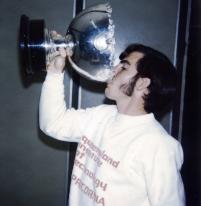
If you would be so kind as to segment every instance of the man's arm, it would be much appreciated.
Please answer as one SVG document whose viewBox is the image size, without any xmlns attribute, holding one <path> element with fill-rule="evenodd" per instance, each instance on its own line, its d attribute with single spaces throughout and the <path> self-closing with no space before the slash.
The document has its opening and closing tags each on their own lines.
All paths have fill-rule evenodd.
<svg viewBox="0 0 201 206">
<path fill-rule="evenodd" d="M 63 70 L 65 65 L 65 61 L 66 55 L 71 55 L 71 51 L 67 51 L 63 49 L 60 49 L 54 53 L 52 57 L 52 61 L 47 66 L 47 73 L 45 81 L 43 84 L 41 93 L 39 109 L 39 121 L 41 130 L 48 135 L 60 140 L 78 142 L 83 133 L 85 126 L 90 118 L 91 111 L 92 109 L 83 110 L 67 109 L 64 96 L 64 86 L 63 82 L 64 74 Z M 52 32 L 52 36 L 55 38 L 61 36 L 55 32 Z"/>
<path fill-rule="evenodd" d="M 83 131 L 86 127 L 87 123 L 91 117 L 92 113 L 92 108 L 84 110 L 85 109 L 74 110 L 76 109 L 67 109 L 66 104 L 64 98 L 64 86 L 63 81 L 64 75 L 63 73 L 57 74 L 48 73 L 45 82 L 43 83 L 40 100 L 39 109 L 39 117 L 40 129 L 46 134 L 54 138 L 65 141 L 79 142 L 80 138 L 83 134 Z"/>
</svg>

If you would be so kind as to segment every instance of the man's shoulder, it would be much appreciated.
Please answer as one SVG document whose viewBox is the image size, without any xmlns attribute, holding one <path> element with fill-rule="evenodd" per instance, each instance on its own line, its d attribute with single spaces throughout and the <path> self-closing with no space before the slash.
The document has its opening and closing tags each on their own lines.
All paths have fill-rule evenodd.
<svg viewBox="0 0 201 206">
<path fill-rule="evenodd" d="M 103 104 L 93 107 L 94 108 L 93 112 L 95 113 L 99 113 L 100 115 L 103 114 L 101 115 L 108 114 L 115 114 L 117 111 L 116 105 L 112 105 Z"/>
<path fill-rule="evenodd" d="M 157 153 L 166 154 L 170 154 L 174 153 L 178 150 L 181 150 L 181 145 L 179 141 L 168 133 L 166 129 L 156 120 L 155 119 L 152 123 L 146 126 L 146 129 L 142 130 L 144 131 L 138 139 L 137 143 L 139 150 L 140 151 L 145 153 L 145 155 L 155 154 Z"/>
<path fill-rule="evenodd" d="M 158 148 L 163 148 L 163 149 L 167 148 L 169 151 L 172 148 L 177 147 L 179 143 L 179 141 L 172 136 L 159 124 L 159 125 L 154 128 L 150 128 L 150 130 L 147 130 L 147 132 L 143 137 L 144 140 L 147 144 L 149 148 L 152 148 L 158 150 Z"/>
<path fill-rule="evenodd" d="M 151 132 L 150 132 L 143 136 L 140 146 L 141 146 L 141 152 L 140 150 L 141 156 L 141 158 L 145 160 L 145 163 L 147 160 L 150 161 L 158 157 L 159 156 L 163 159 L 170 159 L 174 158 L 179 166 L 177 167 L 180 168 L 183 162 L 183 152 L 182 147 L 179 141 L 166 132 L 165 130 L 161 129 L 157 129 Z"/>
<path fill-rule="evenodd" d="M 154 118 L 151 124 L 147 125 L 146 130 L 146 131 L 143 136 L 147 140 L 145 141 L 151 143 L 149 144 L 155 146 L 159 144 L 166 144 L 164 145 L 171 144 L 177 144 L 178 142 L 177 140 L 168 133 L 167 129 L 165 129 L 163 125 Z"/>
<path fill-rule="evenodd" d="M 99 123 L 99 121 L 103 122 L 102 121 L 107 119 L 111 117 L 116 115 L 117 111 L 116 105 L 112 105 L 102 104 L 100 105 L 86 108 L 87 111 L 89 111 L 91 119 L 92 119 L 96 122 L 98 121 Z"/>
</svg>

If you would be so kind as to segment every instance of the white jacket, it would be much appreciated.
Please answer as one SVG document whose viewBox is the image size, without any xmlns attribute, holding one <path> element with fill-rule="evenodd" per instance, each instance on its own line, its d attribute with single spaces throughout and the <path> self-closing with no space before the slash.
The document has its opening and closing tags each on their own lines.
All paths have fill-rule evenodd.
<svg viewBox="0 0 201 206">
<path fill-rule="evenodd" d="M 64 98 L 63 74 L 48 74 L 43 85 L 40 102 L 40 128 L 48 135 L 60 140 L 74 142 L 79 142 L 78 146 L 71 180 L 70 199 L 69 206 L 93 206 L 97 205 L 112 206 L 185 206 L 185 201 L 184 190 L 180 172 L 183 161 L 183 152 L 180 143 L 169 135 L 156 120 L 153 114 L 149 114 L 138 116 L 131 116 L 118 113 L 116 106 L 102 105 L 84 110 L 67 109 Z"/>
</svg>

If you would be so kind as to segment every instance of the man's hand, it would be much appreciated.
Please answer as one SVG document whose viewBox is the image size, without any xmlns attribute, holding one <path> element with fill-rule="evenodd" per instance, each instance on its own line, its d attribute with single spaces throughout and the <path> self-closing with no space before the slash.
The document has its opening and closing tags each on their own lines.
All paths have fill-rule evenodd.
<svg viewBox="0 0 201 206">
<path fill-rule="evenodd" d="M 47 66 L 47 71 L 53 73 L 62 73 L 64 71 L 66 56 L 72 56 L 72 51 L 69 49 L 59 48 L 59 50 L 54 52 L 51 57 L 51 60 Z M 51 34 L 52 38 L 56 39 L 61 37 L 62 36 L 55 31 L 51 31 Z"/>
</svg>

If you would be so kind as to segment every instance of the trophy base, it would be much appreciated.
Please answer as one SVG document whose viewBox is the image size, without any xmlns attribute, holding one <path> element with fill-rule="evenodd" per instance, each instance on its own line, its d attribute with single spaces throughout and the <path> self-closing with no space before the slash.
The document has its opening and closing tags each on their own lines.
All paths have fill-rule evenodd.
<svg viewBox="0 0 201 206">
<path fill-rule="evenodd" d="M 32 75 L 46 71 L 46 51 L 43 45 L 45 41 L 45 22 L 42 20 L 29 20 L 29 19 L 26 15 L 22 15 L 20 21 L 19 45 L 20 57 L 23 68 L 24 71 L 26 75 Z"/>
</svg>

